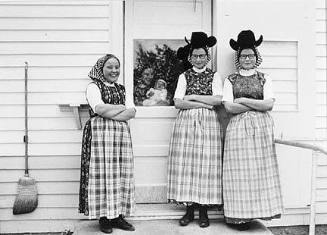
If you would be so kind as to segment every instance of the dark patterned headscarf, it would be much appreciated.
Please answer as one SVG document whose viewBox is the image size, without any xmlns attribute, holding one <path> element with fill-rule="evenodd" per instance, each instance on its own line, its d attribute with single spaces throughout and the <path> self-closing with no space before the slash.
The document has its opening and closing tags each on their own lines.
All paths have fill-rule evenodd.
<svg viewBox="0 0 327 235">
<path fill-rule="evenodd" d="M 98 60 L 94 66 L 92 68 L 88 75 L 93 81 L 97 82 L 106 83 L 107 81 L 104 76 L 103 72 L 103 68 L 108 59 L 115 58 L 118 62 L 120 66 L 120 62 L 119 60 L 115 55 L 111 54 L 106 54 L 106 55 L 98 59 Z"/>
</svg>

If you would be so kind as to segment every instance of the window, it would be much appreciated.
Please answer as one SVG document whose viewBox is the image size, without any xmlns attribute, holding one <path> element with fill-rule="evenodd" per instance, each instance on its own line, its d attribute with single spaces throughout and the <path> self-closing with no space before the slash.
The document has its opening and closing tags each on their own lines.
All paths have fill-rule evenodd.
<svg viewBox="0 0 327 235">
<path fill-rule="evenodd" d="M 173 98 L 179 76 L 183 71 L 183 63 L 177 59 L 176 53 L 177 49 L 185 44 L 185 40 L 159 39 L 136 39 L 134 42 L 134 71 L 133 76 L 134 90 L 133 92 L 134 102 L 136 106 L 166 106 L 173 105 Z"/>
</svg>

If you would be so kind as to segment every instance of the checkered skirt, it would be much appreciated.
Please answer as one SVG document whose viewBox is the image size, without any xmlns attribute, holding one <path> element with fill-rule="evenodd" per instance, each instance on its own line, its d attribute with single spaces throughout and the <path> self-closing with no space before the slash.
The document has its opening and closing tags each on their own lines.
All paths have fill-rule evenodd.
<svg viewBox="0 0 327 235">
<path fill-rule="evenodd" d="M 225 141 L 223 167 L 223 184 L 224 212 L 227 222 L 236 223 L 256 218 L 267 219 L 273 218 L 279 216 L 283 211 L 280 180 L 274 141 L 273 128 L 273 120 L 268 112 L 263 112 L 250 111 L 234 116 L 230 121 L 227 128 Z"/>
<path fill-rule="evenodd" d="M 221 141 L 222 131 L 218 120 L 218 116 L 215 111 L 202 108 L 197 109 L 180 110 L 178 114 L 174 125 L 170 142 L 168 161 L 168 202 L 189 203 L 193 202 L 203 204 L 222 204 L 222 184 L 221 180 L 222 174 L 222 145 Z"/>
<path fill-rule="evenodd" d="M 91 147 L 91 153 L 89 171 L 88 198 L 89 212 L 89 218 L 94 219 L 105 216 L 110 219 L 118 217 L 120 214 L 128 216 L 133 212 L 135 199 L 134 178 L 133 179 L 134 164 L 130 131 L 127 122 L 123 121 L 118 121 L 107 119 L 98 116 L 91 119 L 91 130 L 92 134 Z"/>
</svg>

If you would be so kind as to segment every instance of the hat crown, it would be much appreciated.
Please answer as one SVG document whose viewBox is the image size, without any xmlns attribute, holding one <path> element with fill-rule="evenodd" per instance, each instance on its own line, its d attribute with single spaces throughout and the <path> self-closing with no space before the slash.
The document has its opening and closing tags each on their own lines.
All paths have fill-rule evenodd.
<svg viewBox="0 0 327 235">
<path fill-rule="evenodd" d="M 258 40 L 255 39 L 255 37 L 254 33 L 250 30 L 242 30 L 238 35 L 237 41 L 236 41 L 232 39 L 230 41 L 230 46 L 235 50 L 241 49 L 252 48 L 259 46 L 262 42 L 263 39 L 262 34 Z"/>
<path fill-rule="evenodd" d="M 247 45 L 251 46 L 254 45 L 255 41 L 255 37 L 253 32 L 250 30 L 244 30 L 246 31 L 241 31 L 239 35 L 238 36 L 237 42 L 243 44 L 243 45 Z"/>
<path fill-rule="evenodd" d="M 216 39 L 214 36 L 210 36 L 209 38 L 205 32 L 192 32 L 191 38 L 190 42 L 186 40 L 187 43 L 193 48 L 198 48 L 211 47 L 215 45 L 217 40 Z"/>
<path fill-rule="evenodd" d="M 191 44 L 193 48 L 198 48 L 206 46 L 208 37 L 207 38 L 207 34 L 203 32 L 192 32 L 191 39 L 190 45 Z"/>
</svg>

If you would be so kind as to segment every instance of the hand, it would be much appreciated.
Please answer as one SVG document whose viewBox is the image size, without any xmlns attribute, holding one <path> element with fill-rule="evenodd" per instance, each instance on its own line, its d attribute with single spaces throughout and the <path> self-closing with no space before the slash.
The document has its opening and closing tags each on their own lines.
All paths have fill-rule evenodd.
<svg viewBox="0 0 327 235">
<path fill-rule="evenodd" d="M 136 113 L 136 109 L 133 107 L 131 108 L 126 109 L 128 116 L 129 119 L 134 118 Z"/>
<path fill-rule="evenodd" d="M 205 106 L 204 107 L 210 110 L 213 110 L 214 108 L 214 106 L 206 104 L 204 104 Z"/>
<path fill-rule="evenodd" d="M 153 96 L 154 94 L 155 93 L 151 90 L 150 90 L 146 93 L 146 97 L 149 98 Z"/>
</svg>

